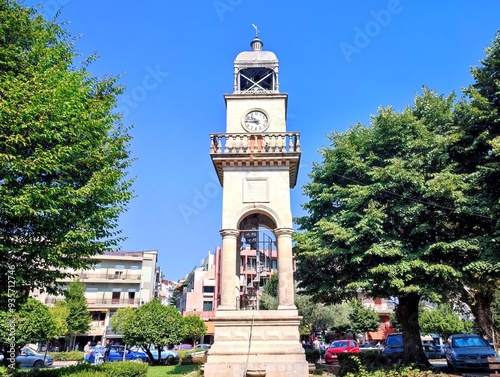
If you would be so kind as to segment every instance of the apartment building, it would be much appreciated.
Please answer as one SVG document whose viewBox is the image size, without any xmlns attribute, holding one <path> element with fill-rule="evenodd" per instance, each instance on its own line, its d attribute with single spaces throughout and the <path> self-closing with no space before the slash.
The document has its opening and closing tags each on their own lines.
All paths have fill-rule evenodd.
<svg viewBox="0 0 500 377">
<path fill-rule="evenodd" d="M 117 340 L 121 339 L 121 335 L 111 331 L 110 318 L 120 308 L 130 307 L 136 308 L 158 296 L 157 291 L 162 278 L 161 271 L 157 266 L 158 251 L 154 250 L 150 251 L 136 251 L 132 252 L 120 251 L 107 252 L 99 256 L 93 257 L 99 261 L 93 269 L 83 270 L 66 270 L 85 283 L 85 296 L 87 300 L 88 309 L 92 317 L 92 323 L 89 332 L 85 334 L 78 334 L 76 341 L 82 346 L 87 340 L 96 341 L 108 338 Z M 51 296 L 44 293 L 33 295 L 50 307 L 57 300 L 61 300 L 62 296 Z M 58 283 L 62 286 L 68 285 L 74 278 L 65 278 Z"/>
<path fill-rule="evenodd" d="M 176 288 L 177 292 L 176 305 L 183 315 L 194 314 L 199 315 L 204 321 L 207 327 L 207 336 L 199 341 L 206 343 L 213 343 L 213 327 L 212 320 L 220 300 L 220 290 L 221 262 L 222 250 L 218 246 L 213 254 L 209 252 L 208 256 L 201 261 L 200 266 L 193 269 L 184 279 L 180 280 Z M 263 287 L 272 274 L 277 271 L 277 251 L 272 249 L 260 251 L 251 249 L 247 247 L 240 250 L 239 270 L 240 274 L 240 288 L 239 307 L 243 310 L 258 309 L 257 297 L 262 291 Z"/>
<path fill-rule="evenodd" d="M 373 343 L 377 343 L 382 341 L 386 339 L 387 335 L 394 332 L 393 328 L 391 327 L 390 320 L 390 314 L 394 311 L 395 307 L 394 302 L 388 299 L 382 298 L 376 298 L 374 299 L 365 297 L 363 293 L 358 293 L 358 297 L 362 300 L 364 306 L 372 309 L 378 314 L 379 318 L 379 327 L 377 331 L 373 332 L 367 332 L 364 336 L 363 341 Z"/>
<path fill-rule="evenodd" d="M 165 280 L 167 279 L 161 279 L 160 286 L 160 288 L 158 292 L 158 297 L 164 306 L 165 305 L 171 305 L 171 302 L 173 296 L 174 298 L 174 293 L 177 286 L 179 282 L 175 281 Z"/>
</svg>

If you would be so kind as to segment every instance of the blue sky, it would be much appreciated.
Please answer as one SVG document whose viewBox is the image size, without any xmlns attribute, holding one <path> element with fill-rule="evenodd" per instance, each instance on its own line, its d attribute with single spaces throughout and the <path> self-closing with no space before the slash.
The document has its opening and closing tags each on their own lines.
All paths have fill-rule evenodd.
<svg viewBox="0 0 500 377">
<path fill-rule="evenodd" d="M 424 85 L 442 94 L 460 90 L 471 83 L 470 67 L 477 65 L 500 26 L 500 2 L 493 0 L 468 1 L 462 0 L 379 0 L 368 1 L 334 0 L 329 1 L 259 0 L 144 0 L 140 1 L 96 0 L 26 0 L 25 5 L 42 4 L 45 16 L 51 19 L 60 8 L 59 21 L 68 21 L 67 29 L 75 36 L 80 35 L 75 45 L 83 58 L 96 51 L 100 57 L 88 70 L 97 76 L 122 74 L 120 83 L 127 87 L 118 108 L 124 115 L 124 123 L 133 126 L 132 156 L 136 159 L 129 173 L 137 179 L 134 188 L 136 196 L 120 219 L 120 226 L 127 239 L 121 246 L 122 250 L 158 250 L 160 265 L 167 279 L 176 280 L 184 277 L 220 244 L 222 189 L 218 184 L 209 154 L 210 133 L 225 132 L 225 107 L 223 95 L 232 92 L 234 58 L 239 52 L 250 49 L 249 43 L 256 34 L 252 24 L 258 25 L 265 50 L 273 50 L 280 62 L 280 90 L 288 94 L 288 130 L 301 132 L 302 157 L 297 186 L 292 191 L 292 213 L 295 217 L 305 214 L 299 205 L 307 200 L 301 188 L 307 182 L 311 163 L 320 161 L 319 149 L 328 144 L 327 135 L 334 131 L 343 131 L 357 122 L 367 124 L 380 106 L 392 106 L 398 111 L 410 104 Z"/>
</svg>

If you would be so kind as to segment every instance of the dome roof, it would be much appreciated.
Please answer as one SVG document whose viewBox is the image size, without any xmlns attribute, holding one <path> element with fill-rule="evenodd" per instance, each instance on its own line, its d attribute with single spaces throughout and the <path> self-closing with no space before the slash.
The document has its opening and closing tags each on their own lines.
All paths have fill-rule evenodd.
<svg viewBox="0 0 500 377">
<path fill-rule="evenodd" d="M 255 37 L 251 43 L 252 51 L 244 51 L 238 54 L 235 60 L 235 66 L 239 63 L 250 63 L 254 64 L 265 63 L 278 63 L 278 59 L 274 53 L 270 51 L 262 51 L 263 42 L 257 37 Z"/>
</svg>

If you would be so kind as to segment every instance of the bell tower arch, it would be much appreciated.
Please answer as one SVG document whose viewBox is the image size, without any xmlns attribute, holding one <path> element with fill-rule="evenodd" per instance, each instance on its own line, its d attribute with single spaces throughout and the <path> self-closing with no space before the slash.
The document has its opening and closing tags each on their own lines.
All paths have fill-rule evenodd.
<svg viewBox="0 0 500 377">
<path fill-rule="evenodd" d="M 214 343 L 208 353 L 204 374 L 208 377 L 245 376 L 246 371 L 252 369 L 266 370 L 266 377 L 290 376 L 290 377 L 308 376 L 308 366 L 300 340 L 298 328 L 300 320 L 294 300 L 292 241 L 293 230 L 290 203 L 290 191 L 296 184 L 301 152 L 299 132 L 286 131 L 288 94 L 279 92 L 278 59 L 273 52 L 263 50 L 263 43 L 257 36 L 250 42 L 251 50 L 239 53 L 234 61 L 234 78 L 233 93 L 224 95 L 226 107 L 226 133 L 211 134 L 210 155 L 220 183 L 223 189 L 222 210 L 222 250 L 220 284 L 220 301 L 214 320 Z M 250 295 L 246 290 L 248 281 L 240 276 L 240 254 L 246 247 L 258 253 L 277 252 L 278 294 L 278 310 L 261 310 L 249 301 Z M 271 246 L 260 247 L 261 235 L 265 235 L 265 240 L 276 250 L 268 250 Z"/>
</svg>

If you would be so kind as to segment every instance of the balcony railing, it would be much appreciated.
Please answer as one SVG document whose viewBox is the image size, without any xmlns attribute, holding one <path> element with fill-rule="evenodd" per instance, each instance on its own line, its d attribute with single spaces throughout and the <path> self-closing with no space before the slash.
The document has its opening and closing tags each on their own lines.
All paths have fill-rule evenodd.
<svg viewBox="0 0 500 377">
<path fill-rule="evenodd" d="M 115 305 L 139 305 L 139 298 L 129 299 L 123 299 L 101 298 L 87 298 L 87 303 L 89 306 L 98 305 L 106 305 L 110 306 Z M 57 300 L 62 300 L 62 298 L 47 297 L 45 300 L 45 304 L 54 304 Z"/>
<path fill-rule="evenodd" d="M 118 280 L 140 280 L 142 275 L 138 274 L 124 273 L 120 274 L 110 273 L 90 273 L 84 272 L 80 275 L 82 279 L 97 279 Z"/>
<path fill-rule="evenodd" d="M 133 298 L 135 299 L 120 299 L 104 298 L 96 299 L 88 298 L 87 301 L 88 305 L 138 305 L 139 303 L 139 299 Z"/>
<path fill-rule="evenodd" d="M 300 153 L 300 133 L 296 132 L 286 132 L 282 133 L 261 133 L 257 134 L 241 133 L 232 133 L 210 134 L 211 141 L 210 154 L 216 154 L 229 153 L 229 154 L 282 153 Z"/>
</svg>

